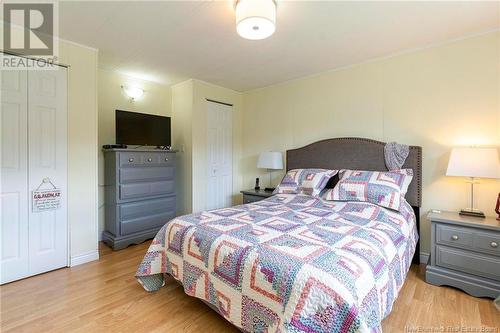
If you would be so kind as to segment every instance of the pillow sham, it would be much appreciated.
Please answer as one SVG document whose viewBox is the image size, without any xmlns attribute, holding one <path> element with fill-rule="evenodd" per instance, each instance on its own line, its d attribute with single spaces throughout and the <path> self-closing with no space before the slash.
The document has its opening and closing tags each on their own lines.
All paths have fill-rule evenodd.
<svg viewBox="0 0 500 333">
<path fill-rule="evenodd" d="M 318 169 L 293 169 L 289 170 L 273 193 L 275 194 L 279 193 L 288 194 L 305 194 L 317 197 L 327 184 L 330 179 L 338 173 L 338 170 Z"/>
<path fill-rule="evenodd" d="M 323 197 L 326 200 L 351 201 L 358 201 L 369 202 L 380 206 L 399 211 L 402 202 L 413 177 L 413 169 L 402 169 L 385 172 L 354 170 L 340 170 L 340 180 L 334 188 L 327 191 Z"/>
</svg>

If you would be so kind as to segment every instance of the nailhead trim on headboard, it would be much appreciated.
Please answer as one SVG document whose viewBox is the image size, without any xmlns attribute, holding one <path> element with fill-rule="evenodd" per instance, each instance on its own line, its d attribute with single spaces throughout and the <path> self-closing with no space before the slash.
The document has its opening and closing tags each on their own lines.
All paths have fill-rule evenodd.
<svg viewBox="0 0 500 333">
<path fill-rule="evenodd" d="M 410 151 L 416 151 L 417 157 L 417 168 L 413 171 L 416 175 L 415 180 L 416 178 L 417 184 L 417 189 L 418 207 L 421 207 L 422 203 L 422 148 L 419 146 L 410 146 Z"/>
</svg>

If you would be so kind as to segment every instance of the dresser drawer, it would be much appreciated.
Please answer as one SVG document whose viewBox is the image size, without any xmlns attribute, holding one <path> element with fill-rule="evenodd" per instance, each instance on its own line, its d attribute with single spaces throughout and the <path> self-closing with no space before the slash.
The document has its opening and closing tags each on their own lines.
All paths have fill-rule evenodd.
<svg viewBox="0 0 500 333">
<path fill-rule="evenodd" d="M 174 167 L 168 166 L 160 167 L 145 167 L 125 168 L 121 168 L 119 172 L 119 182 L 122 183 L 139 182 L 149 181 L 166 180 L 173 180 L 175 177 L 175 171 Z"/>
<path fill-rule="evenodd" d="M 162 226 L 175 216 L 176 203 L 175 202 L 175 197 L 170 197 L 161 199 L 122 204 L 119 206 L 120 224 L 120 229 L 121 235 L 125 235 L 154 228 L 158 228 Z"/>
<path fill-rule="evenodd" d="M 124 200 L 138 198 L 145 198 L 153 196 L 166 195 L 175 193 L 175 182 L 172 180 L 168 181 L 161 181 L 153 182 L 137 183 L 123 184 L 119 186 L 119 199 Z"/>
<path fill-rule="evenodd" d="M 120 167 L 134 166 L 141 165 L 144 163 L 143 158 L 143 154 L 139 152 L 123 152 L 119 154 L 119 163 Z"/>
<path fill-rule="evenodd" d="M 448 247 L 444 246 L 436 246 L 436 265 L 458 271 L 467 273 L 500 281 L 500 258 L 490 256 Z"/>
<path fill-rule="evenodd" d="M 169 153 L 160 151 L 142 152 L 121 152 L 120 154 L 119 163 L 120 167 L 131 167 L 140 166 L 144 167 L 157 166 L 175 166 L 175 153 Z"/>
<path fill-rule="evenodd" d="M 489 233 L 478 229 L 456 226 L 450 226 L 442 224 L 436 224 L 436 243 L 438 244 L 445 245 L 472 250 L 493 255 L 500 256 L 500 233 L 492 231 Z"/>
<path fill-rule="evenodd" d="M 154 152 L 150 152 L 152 153 L 144 153 L 143 158 L 144 162 L 144 166 L 174 166 L 175 164 L 175 155 L 170 153 Z"/>
<path fill-rule="evenodd" d="M 160 163 L 160 155 L 157 153 L 144 153 L 143 156 L 144 166 L 158 166 Z"/>
<path fill-rule="evenodd" d="M 176 158 L 175 154 L 171 153 L 160 153 L 159 156 L 159 161 L 160 165 L 165 166 L 175 166 L 175 158 Z"/>
</svg>

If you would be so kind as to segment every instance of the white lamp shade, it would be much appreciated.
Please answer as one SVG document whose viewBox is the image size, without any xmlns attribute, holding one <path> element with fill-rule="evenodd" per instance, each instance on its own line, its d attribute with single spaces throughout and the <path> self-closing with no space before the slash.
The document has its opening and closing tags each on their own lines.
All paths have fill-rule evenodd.
<svg viewBox="0 0 500 333">
<path fill-rule="evenodd" d="M 474 177 L 483 178 L 500 178 L 500 163 L 497 148 L 474 148 L 453 148 L 450 157 L 446 174 L 448 176 Z"/>
<path fill-rule="evenodd" d="M 239 0 L 236 6 L 236 26 L 238 34 L 245 39 L 257 40 L 266 38 L 270 36 L 275 32 L 276 16 L 276 3 L 272 0 Z"/>
<path fill-rule="evenodd" d="M 280 152 L 262 152 L 259 156 L 257 166 L 257 168 L 261 168 L 279 170 L 283 169 L 283 160 L 282 153 Z"/>
</svg>

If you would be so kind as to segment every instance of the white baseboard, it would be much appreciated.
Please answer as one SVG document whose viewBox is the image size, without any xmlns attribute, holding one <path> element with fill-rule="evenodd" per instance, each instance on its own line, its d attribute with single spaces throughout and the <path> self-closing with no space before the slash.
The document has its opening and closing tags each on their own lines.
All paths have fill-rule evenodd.
<svg viewBox="0 0 500 333">
<path fill-rule="evenodd" d="M 74 256 L 71 257 L 71 260 L 70 267 L 72 267 L 86 263 L 100 259 L 99 258 L 99 254 L 98 250 L 94 250 L 89 252 Z"/>
<path fill-rule="evenodd" d="M 423 264 L 427 264 L 430 254 L 428 253 L 421 252 L 420 255 L 420 263 Z"/>
</svg>

